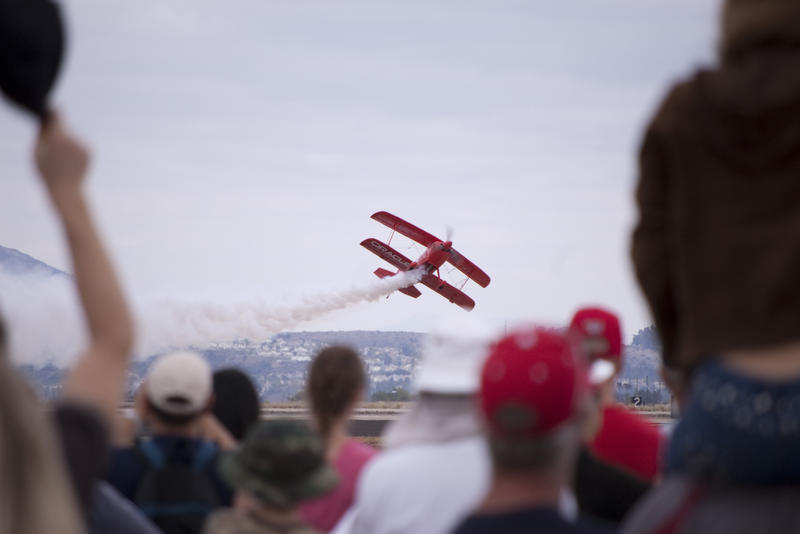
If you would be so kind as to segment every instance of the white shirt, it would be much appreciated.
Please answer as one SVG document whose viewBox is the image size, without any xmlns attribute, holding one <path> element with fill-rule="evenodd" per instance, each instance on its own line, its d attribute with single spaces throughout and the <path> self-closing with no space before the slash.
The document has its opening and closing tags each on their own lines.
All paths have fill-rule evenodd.
<svg viewBox="0 0 800 534">
<path fill-rule="evenodd" d="M 332 534 L 448 534 L 479 505 L 490 487 L 491 467 L 487 445 L 483 438 L 475 437 L 446 443 L 409 444 L 383 452 L 366 466 L 360 477 L 353 506 L 334 529 Z"/>
</svg>

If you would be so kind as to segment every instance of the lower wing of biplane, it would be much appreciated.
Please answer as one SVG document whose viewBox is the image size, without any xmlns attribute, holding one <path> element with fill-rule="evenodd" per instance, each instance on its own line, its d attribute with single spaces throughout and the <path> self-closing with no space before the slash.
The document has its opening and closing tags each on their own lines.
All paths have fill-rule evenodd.
<svg viewBox="0 0 800 534">
<path fill-rule="evenodd" d="M 474 300 L 464 293 L 446 282 L 435 276 L 430 274 L 426 274 L 421 278 L 421 283 L 443 296 L 452 303 L 457 305 L 467 311 L 471 311 L 475 306 Z"/>
<path fill-rule="evenodd" d="M 468 311 L 474 309 L 475 303 L 468 295 L 432 274 L 427 273 L 421 278 L 420 282 L 441 295 L 451 302 Z M 394 266 L 400 272 L 408 271 L 412 265 L 412 261 L 388 245 L 374 238 L 368 238 L 361 242 L 361 245 Z M 422 293 L 413 285 L 398 289 L 399 291 L 414 298 L 418 298 Z M 385 278 L 398 274 L 379 268 L 373 273 L 380 278 Z"/>
</svg>

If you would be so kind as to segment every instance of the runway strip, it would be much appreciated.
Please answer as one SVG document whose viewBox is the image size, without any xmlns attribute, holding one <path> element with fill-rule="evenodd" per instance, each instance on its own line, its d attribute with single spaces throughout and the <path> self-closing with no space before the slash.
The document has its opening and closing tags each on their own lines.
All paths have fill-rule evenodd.
<svg viewBox="0 0 800 534">
<path fill-rule="evenodd" d="M 350 435 L 357 437 L 379 437 L 388 423 L 399 418 L 402 414 L 406 412 L 408 408 L 365 408 L 356 411 L 351 421 L 349 428 Z M 309 415 L 307 409 L 298 407 L 273 407 L 265 405 L 261 413 L 261 419 L 292 419 L 305 418 Z M 638 411 L 642 416 L 647 418 L 654 424 L 661 426 L 674 422 L 667 412 L 645 411 Z"/>
</svg>

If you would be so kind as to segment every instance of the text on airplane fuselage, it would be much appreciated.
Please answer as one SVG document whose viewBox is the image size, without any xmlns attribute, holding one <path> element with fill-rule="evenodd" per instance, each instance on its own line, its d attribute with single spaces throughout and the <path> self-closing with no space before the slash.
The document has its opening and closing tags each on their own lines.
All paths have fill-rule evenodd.
<svg viewBox="0 0 800 534">
<path fill-rule="evenodd" d="M 405 259 L 399 256 L 393 252 L 383 245 L 375 241 L 371 241 L 369 245 L 380 252 L 382 256 L 391 258 L 391 259 L 400 264 L 407 267 L 409 264 Z"/>
</svg>

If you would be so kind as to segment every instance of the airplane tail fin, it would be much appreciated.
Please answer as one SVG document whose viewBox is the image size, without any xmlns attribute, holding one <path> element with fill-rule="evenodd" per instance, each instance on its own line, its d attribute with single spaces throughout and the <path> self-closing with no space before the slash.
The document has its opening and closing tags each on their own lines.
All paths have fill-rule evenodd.
<svg viewBox="0 0 800 534">
<path fill-rule="evenodd" d="M 413 298 L 418 298 L 422 293 L 412 285 L 406 287 L 398 289 L 400 292 L 409 296 Z M 388 277 L 393 276 L 397 274 L 382 268 L 379 268 L 374 271 L 375 275 L 382 279 Z"/>
<path fill-rule="evenodd" d="M 375 275 L 382 279 L 388 277 L 392 276 L 397 273 L 393 273 L 387 270 L 382 268 L 379 268 L 374 271 Z"/>
<path fill-rule="evenodd" d="M 402 288 L 399 289 L 400 292 L 405 294 L 413 298 L 418 298 L 421 294 L 421 292 L 416 288 L 412 285 L 413 286 L 409 286 Z"/>
</svg>

